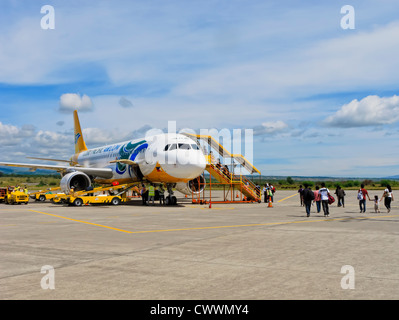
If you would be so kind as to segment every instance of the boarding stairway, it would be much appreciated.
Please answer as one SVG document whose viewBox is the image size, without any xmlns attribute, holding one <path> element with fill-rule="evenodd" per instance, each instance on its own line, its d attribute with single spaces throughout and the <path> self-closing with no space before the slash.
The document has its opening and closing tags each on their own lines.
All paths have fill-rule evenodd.
<svg viewBox="0 0 399 320">
<path fill-rule="evenodd" d="M 253 182 L 242 175 L 233 174 L 217 164 L 214 164 L 214 161 L 210 155 L 208 155 L 208 162 L 205 169 L 221 184 L 229 184 L 234 186 L 245 196 L 248 201 L 261 201 L 261 194 L 260 190 Z M 224 158 L 230 158 L 238 162 L 243 167 L 252 174 L 253 173 L 260 173 L 260 171 L 253 166 L 249 161 L 239 154 L 232 154 L 229 152 L 211 136 L 207 135 L 197 135 L 188 133 L 184 133 L 185 135 L 195 139 L 204 141 L 213 149 L 217 151 L 220 156 Z"/>
<path fill-rule="evenodd" d="M 259 201 L 261 198 L 260 191 L 253 182 L 246 178 L 247 177 L 231 174 L 233 173 L 226 172 L 222 169 L 219 168 L 215 165 L 211 163 L 207 163 L 206 170 L 220 183 L 225 184 L 229 184 L 237 186 L 237 189 L 240 190 L 243 195 L 250 201 Z"/>
</svg>

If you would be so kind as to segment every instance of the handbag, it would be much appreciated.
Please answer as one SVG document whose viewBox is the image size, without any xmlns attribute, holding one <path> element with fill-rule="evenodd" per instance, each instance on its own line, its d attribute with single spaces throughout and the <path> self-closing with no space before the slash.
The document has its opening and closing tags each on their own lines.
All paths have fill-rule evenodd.
<svg viewBox="0 0 399 320">
<path fill-rule="evenodd" d="M 332 195 L 328 194 L 328 204 L 331 204 L 335 202 L 335 199 Z"/>
</svg>

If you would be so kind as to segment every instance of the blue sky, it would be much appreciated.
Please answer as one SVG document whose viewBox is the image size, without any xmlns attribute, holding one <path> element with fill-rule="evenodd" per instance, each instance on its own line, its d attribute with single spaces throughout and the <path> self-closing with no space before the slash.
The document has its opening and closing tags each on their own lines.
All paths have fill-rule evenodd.
<svg viewBox="0 0 399 320">
<path fill-rule="evenodd" d="M 398 160 L 399 110 L 399 22 L 397 1 L 240 1 L 236 0 L 190 1 L 97 1 L 95 7 L 92 1 L 20 1 L 2 0 L 0 6 L 0 160 L 26 162 L 26 156 L 69 158 L 73 150 L 71 105 L 78 105 L 86 142 L 89 147 L 115 142 L 143 134 L 150 128 L 166 129 L 169 121 L 176 121 L 178 128 L 207 129 L 254 129 L 253 162 L 264 175 L 303 175 L 349 177 L 381 177 L 399 174 Z M 45 3 L 55 8 L 55 30 L 42 30 L 40 22 L 44 15 L 39 11 Z M 355 29 L 341 29 L 341 8 L 349 4 L 355 9 Z"/>
</svg>

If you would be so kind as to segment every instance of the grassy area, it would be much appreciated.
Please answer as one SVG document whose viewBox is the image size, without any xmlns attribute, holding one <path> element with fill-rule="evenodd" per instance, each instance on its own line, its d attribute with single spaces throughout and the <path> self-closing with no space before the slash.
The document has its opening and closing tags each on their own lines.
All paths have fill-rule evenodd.
<svg viewBox="0 0 399 320">
<path fill-rule="evenodd" d="M 316 186 L 320 187 L 322 182 L 326 183 L 326 187 L 330 189 L 334 189 L 339 186 L 345 190 L 355 190 L 359 189 L 361 184 L 364 184 L 366 189 L 373 190 L 380 190 L 384 188 L 389 184 L 393 189 L 398 190 L 399 188 L 399 181 L 395 180 L 389 180 L 385 179 L 379 180 L 372 180 L 368 179 L 360 180 L 319 180 L 321 181 L 313 180 L 312 181 L 306 180 L 293 180 L 288 178 L 285 180 L 280 180 L 276 181 L 272 180 L 267 181 L 254 179 L 253 182 L 262 186 L 266 183 L 271 183 L 278 189 L 292 190 L 299 189 L 300 185 L 304 186 L 305 184 L 309 185 L 314 190 Z"/>
<path fill-rule="evenodd" d="M 380 190 L 386 187 L 389 183 L 394 190 L 399 190 L 399 181 L 395 180 L 368 180 L 370 179 L 362 180 L 322 180 L 318 181 L 316 180 L 312 181 L 304 180 L 295 180 L 289 178 L 277 180 L 271 179 L 267 180 L 263 179 L 250 178 L 250 180 L 262 187 L 267 183 L 272 183 L 276 189 L 285 190 L 297 190 L 301 184 L 302 185 L 309 184 L 313 190 L 317 186 L 321 186 L 321 182 L 325 182 L 326 186 L 331 189 L 335 189 L 339 185 L 345 190 L 355 190 L 359 188 L 362 183 L 366 185 L 366 189 L 375 190 Z M 59 175 L 38 175 L 2 174 L 0 177 L 0 186 L 5 187 L 9 185 L 14 186 L 16 185 L 27 186 L 29 190 L 35 191 L 50 188 L 59 187 L 61 178 Z M 223 185 L 212 184 L 212 188 L 217 189 L 223 189 Z"/>
<path fill-rule="evenodd" d="M 44 189 L 58 187 L 60 184 L 61 177 L 58 175 L 18 175 L 13 174 L 9 175 L 4 175 L 0 176 L 0 187 L 14 186 L 18 185 L 23 186 L 27 186 L 29 190 L 42 190 Z"/>
</svg>

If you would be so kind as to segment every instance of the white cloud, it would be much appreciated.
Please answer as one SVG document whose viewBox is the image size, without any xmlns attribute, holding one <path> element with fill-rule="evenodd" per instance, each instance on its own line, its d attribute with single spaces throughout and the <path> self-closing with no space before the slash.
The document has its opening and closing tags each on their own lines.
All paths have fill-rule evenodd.
<svg viewBox="0 0 399 320">
<path fill-rule="evenodd" d="M 20 129 L 15 126 L 4 124 L 0 122 L 0 142 L 2 146 L 7 145 L 12 145 L 17 143 L 21 140 L 18 137 L 21 131 L 21 129 Z"/>
<path fill-rule="evenodd" d="M 92 145 L 103 145 L 118 141 L 118 135 L 117 133 L 113 133 L 107 130 L 96 128 L 84 128 L 83 131 L 83 135 L 85 142 L 88 147 L 89 148 L 94 146 Z"/>
<path fill-rule="evenodd" d="M 68 159 L 73 153 L 73 134 L 39 130 L 39 131 L 32 125 L 24 125 L 20 127 L 8 124 L 4 124 L 0 122 L 0 147 L 1 161 L 24 162 L 29 162 L 23 158 L 27 156 L 43 156 L 51 158 L 61 158 Z"/>
<path fill-rule="evenodd" d="M 12 125 L 6 124 L 4 124 L 0 122 L 0 144 L 3 146 L 9 146 L 19 144 L 22 140 L 30 137 L 34 135 L 35 128 L 31 125 L 24 125 L 20 128 Z"/>
<path fill-rule="evenodd" d="M 399 96 L 385 97 L 380 97 L 375 95 L 371 95 L 360 100 L 354 99 L 349 103 L 342 106 L 334 115 L 330 116 L 325 120 L 325 124 L 332 127 L 339 127 L 343 128 L 371 126 L 390 124 L 399 121 Z"/>
<path fill-rule="evenodd" d="M 243 60 L 230 64 L 222 63 L 213 68 L 202 69 L 191 76 L 188 80 L 177 85 L 172 92 L 179 96 L 204 97 L 224 97 L 233 100 L 244 97 L 249 101 L 267 99 L 286 98 L 288 93 L 290 98 L 311 96 L 320 93 L 382 88 L 386 90 L 399 80 L 399 75 L 396 71 L 399 67 L 399 42 L 391 40 L 397 38 L 399 31 L 399 22 L 395 22 L 379 26 L 371 30 L 339 34 L 335 37 L 317 39 L 313 39 L 298 47 L 293 46 L 290 50 L 277 50 L 265 56 L 257 56 L 253 59 Z"/>
<path fill-rule="evenodd" d="M 263 123 L 259 126 L 254 127 L 254 135 L 273 135 L 278 133 L 285 132 L 285 129 L 289 127 L 288 126 L 285 122 L 281 121 L 277 121 L 273 122 L 267 122 Z"/>
<path fill-rule="evenodd" d="M 72 141 L 72 137 L 68 137 L 67 135 L 55 132 L 49 131 L 45 131 L 41 130 L 36 133 L 36 134 L 33 139 L 34 143 L 35 143 L 40 147 L 48 148 L 48 152 L 51 152 L 52 149 L 60 149 L 67 148 L 69 144 L 70 145 Z"/>
<path fill-rule="evenodd" d="M 93 104 L 91 98 L 86 95 L 83 95 L 82 98 L 79 94 L 71 93 L 68 93 L 61 95 L 59 103 L 59 110 L 62 112 L 70 112 L 76 109 L 76 110 L 81 111 L 90 111 L 92 110 Z"/>
</svg>

